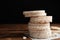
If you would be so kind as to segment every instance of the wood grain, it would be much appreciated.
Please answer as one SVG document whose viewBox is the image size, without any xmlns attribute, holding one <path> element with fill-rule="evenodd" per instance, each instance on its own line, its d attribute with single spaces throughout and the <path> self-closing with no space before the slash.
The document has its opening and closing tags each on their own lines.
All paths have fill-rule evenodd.
<svg viewBox="0 0 60 40">
<path fill-rule="evenodd" d="M 24 39 L 19 37 L 17 38 L 18 37 L 12 38 L 7 38 L 9 37 L 5 38 L 0 38 L 0 40 L 31 40 L 31 38 Z M 60 40 L 60 38 L 56 39 L 53 40 Z"/>
<path fill-rule="evenodd" d="M 26 36 L 25 33 L 28 33 L 28 27 L 27 27 L 27 24 L 0 24 L 0 36 L 4 36 L 4 37 L 0 37 L 0 40 L 24 40 L 24 39 L 22 39 L 23 36 Z M 51 24 L 52 26 L 57 26 L 60 27 L 60 24 Z M 28 37 L 27 39 L 25 39 L 25 40 L 31 40 L 31 38 Z M 60 40 L 60 38 L 59 39 L 55 39 L 55 40 Z M 18 38 L 17 36 L 19 36 Z M 10 36 L 10 37 L 7 37 Z M 7 35 L 9 35 L 7 36 Z M 22 36 L 22 35 L 24 35 Z M 22 37 L 21 36 L 22 36 Z"/>
</svg>

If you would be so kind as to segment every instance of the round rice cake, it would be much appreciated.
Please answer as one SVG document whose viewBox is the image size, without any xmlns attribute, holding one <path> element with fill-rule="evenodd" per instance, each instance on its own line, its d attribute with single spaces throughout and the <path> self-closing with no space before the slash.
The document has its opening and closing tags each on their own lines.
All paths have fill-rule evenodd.
<svg viewBox="0 0 60 40">
<path fill-rule="evenodd" d="M 28 26 L 50 26 L 50 23 L 40 24 L 28 23 Z"/>
<path fill-rule="evenodd" d="M 44 38 L 48 38 L 51 37 L 51 30 L 44 30 L 42 31 L 28 31 L 30 32 L 30 36 L 33 38 L 42 38 L 40 39 Z"/>
<path fill-rule="evenodd" d="M 28 28 L 29 30 L 34 31 L 38 31 L 47 30 L 51 30 L 50 27 L 50 23 L 42 24 L 33 24 L 29 23 Z"/>
<path fill-rule="evenodd" d="M 28 23 L 28 27 L 30 35 L 32 38 L 47 38 L 51 37 L 51 34 L 50 23 L 40 24 L 38 24 Z M 45 36 L 47 37 L 44 37 Z"/>
<path fill-rule="evenodd" d="M 52 16 L 42 16 L 38 17 L 32 17 L 30 18 L 30 22 L 34 23 L 38 22 L 43 23 L 48 22 L 52 22 Z"/>
<path fill-rule="evenodd" d="M 45 10 L 36 10 L 34 11 L 25 11 L 22 13 L 26 16 L 24 17 L 28 17 L 39 16 L 46 16 Z"/>
<path fill-rule="evenodd" d="M 50 23 L 40 24 L 28 23 L 28 26 L 50 26 Z"/>
<path fill-rule="evenodd" d="M 51 26 L 44 26 L 46 27 L 40 26 L 35 27 L 37 26 L 29 26 L 28 29 L 32 31 L 40 31 L 47 30 L 51 30 L 50 27 Z"/>
</svg>

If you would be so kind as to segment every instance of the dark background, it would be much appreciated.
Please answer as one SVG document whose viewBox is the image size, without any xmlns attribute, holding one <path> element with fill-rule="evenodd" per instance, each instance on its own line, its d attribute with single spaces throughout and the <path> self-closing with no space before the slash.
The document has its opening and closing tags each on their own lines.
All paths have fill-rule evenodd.
<svg viewBox="0 0 60 40">
<path fill-rule="evenodd" d="M 48 1 L 50 0 L 46 1 L 37 1 L 39 0 L 29 1 L 30 0 L 26 1 L 28 0 L 23 1 L 25 0 L 21 1 L 13 1 L 9 0 L 11 1 L 8 0 L 8 5 L 7 9 L 8 7 L 7 11 L 6 8 L 2 10 L 5 10 L 2 12 L 7 12 L 5 13 L 1 13 L 0 19 L 0 23 L 28 23 L 30 18 L 25 18 L 23 14 L 23 11 L 36 10 L 46 10 L 47 15 L 49 15 L 53 16 L 53 22 L 51 23 L 60 23 L 60 9 L 59 11 L 60 7 L 60 3 L 59 5 L 60 2 L 58 1 L 53 0 L 55 1 Z"/>
</svg>

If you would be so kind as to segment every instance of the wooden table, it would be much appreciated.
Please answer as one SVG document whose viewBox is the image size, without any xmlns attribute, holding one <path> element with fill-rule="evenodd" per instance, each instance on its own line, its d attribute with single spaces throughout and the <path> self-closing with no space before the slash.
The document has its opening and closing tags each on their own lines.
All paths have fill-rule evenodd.
<svg viewBox="0 0 60 40">
<path fill-rule="evenodd" d="M 31 38 L 24 39 L 20 37 L 16 37 L 10 38 L 12 37 L 9 37 L 5 38 L 0 38 L 0 40 L 31 40 Z M 53 40 L 60 40 L 60 38 L 56 39 Z"/>
<path fill-rule="evenodd" d="M 28 31 L 27 24 L 0 24 L 0 40 L 24 40 L 24 39 L 21 37 L 26 36 L 25 34 L 27 33 L 28 35 Z M 50 24 L 54 26 L 59 26 L 60 28 L 60 24 Z M 27 37 L 29 38 L 25 39 L 26 40 L 31 40 L 31 38 L 27 35 Z M 56 39 L 54 40 L 60 40 L 60 38 Z"/>
</svg>

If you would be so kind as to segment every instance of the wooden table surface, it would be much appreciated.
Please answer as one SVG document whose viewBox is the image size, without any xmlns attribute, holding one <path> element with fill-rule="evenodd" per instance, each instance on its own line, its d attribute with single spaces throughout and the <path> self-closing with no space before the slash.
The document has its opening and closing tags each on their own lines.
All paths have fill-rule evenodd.
<svg viewBox="0 0 60 40">
<path fill-rule="evenodd" d="M 33 40 L 30 38 L 25 39 L 18 37 L 20 38 L 16 37 L 14 38 L 0 38 L 0 40 Z M 60 40 L 60 38 L 56 39 L 53 40 Z"/>
<path fill-rule="evenodd" d="M 22 37 L 25 36 L 27 35 L 25 35 L 23 35 L 27 33 L 28 34 L 28 31 L 27 24 L 0 24 L 0 40 L 24 40 Z M 60 24 L 51 24 L 52 26 L 56 26 L 60 27 Z M 29 38 L 25 39 L 26 40 L 30 40 L 32 39 L 28 36 L 27 37 Z M 56 39 L 54 40 L 60 40 L 60 38 Z"/>
</svg>

